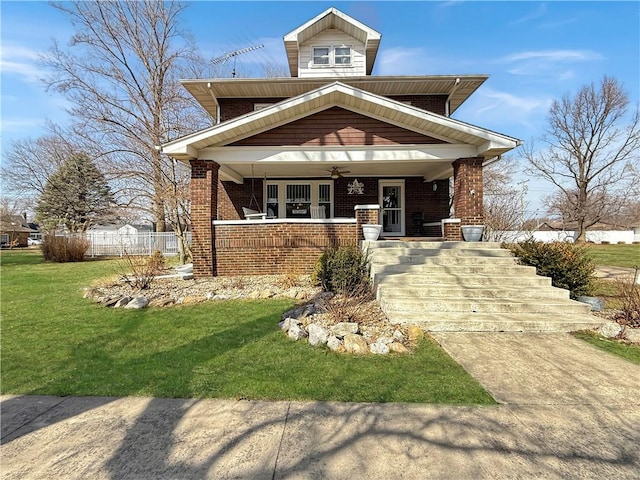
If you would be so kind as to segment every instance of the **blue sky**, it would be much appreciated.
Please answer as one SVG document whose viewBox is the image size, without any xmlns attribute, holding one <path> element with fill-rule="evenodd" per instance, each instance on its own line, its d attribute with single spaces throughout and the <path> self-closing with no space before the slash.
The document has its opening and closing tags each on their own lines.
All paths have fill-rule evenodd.
<svg viewBox="0 0 640 480">
<path fill-rule="evenodd" d="M 333 6 L 380 32 L 383 36 L 373 75 L 489 74 L 491 78 L 454 114 L 455 118 L 528 141 L 542 134 L 548 109 L 552 101 L 606 75 L 615 77 L 624 84 L 634 105 L 640 100 L 640 2 L 476 2 L 470 1 L 426 2 L 293 2 L 199 2 L 191 3 L 183 18 L 183 27 L 191 31 L 200 50 L 209 57 L 261 43 L 266 47 L 237 57 L 238 75 L 258 76 L 260 64 L 267 62 L 287 65 L 281 37 L 331 6 Z M 44 75 L 37 63 L 38 53 L 47 49 L 53 37 L 65 45 L 73 31 L 68 22 L 54 9 L 43 2 L 18 2 L 2 1 L 0 5 L 1 23 L 1 148 L 4 153 L 12 140 L 42 135 L 44 119 L 65 123 L 66 100 L 58 94 L 46 92 L 39 79 Z M 545 185 L 533 180 L 528 184 L 531 209 L 539 208 L 537 198 L 550 191 Z"/>
</svg>

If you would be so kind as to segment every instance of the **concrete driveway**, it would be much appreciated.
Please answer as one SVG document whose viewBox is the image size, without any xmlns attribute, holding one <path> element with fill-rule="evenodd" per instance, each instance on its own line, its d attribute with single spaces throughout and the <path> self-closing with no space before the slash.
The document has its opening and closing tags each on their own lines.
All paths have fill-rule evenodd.
<svg viewBox="0 0 640 480">
<path fill-rule="evenodd" d="M 159 399 L 147 398 L 1 397 L 2 433 L 1 472 L 4 479 L 223 479 L 227 478 L 258 479 L 320 478 L 324 479 L 397 478 L 415 479 L 546 478 L 640 478 L 640 367 L 607 354 L 567 336 L 491 334 L 499 337 L 483 338 L 477 334 L 437 334 L 437 340 L 503 404 L 495 407 L 465 407 L 409 404 L 376 404 Z"/>
</svg>

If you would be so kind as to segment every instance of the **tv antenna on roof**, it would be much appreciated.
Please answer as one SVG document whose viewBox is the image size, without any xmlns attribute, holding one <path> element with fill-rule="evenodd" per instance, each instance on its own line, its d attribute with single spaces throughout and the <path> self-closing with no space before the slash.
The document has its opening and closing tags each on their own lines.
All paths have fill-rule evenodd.
<svg viewBox="0 0 640 480">
<path fill-rule="evenodd" d="M 237 56 L 241 54 L 250 52 L 264 47 L 265 46 L 261 44 L 241 49 L 228 53 L 212 60 L 210 64 L 224 64 L 228 60 L 232 58 L 234 62 L 232 72 L 232 78 L 235 78 L 236 72 L 236 66 Z"/>
</svg>

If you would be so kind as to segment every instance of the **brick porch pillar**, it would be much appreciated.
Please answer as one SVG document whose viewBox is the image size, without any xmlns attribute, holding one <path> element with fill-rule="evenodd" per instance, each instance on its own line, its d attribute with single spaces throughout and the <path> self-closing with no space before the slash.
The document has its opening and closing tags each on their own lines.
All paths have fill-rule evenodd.
<svg viewBox="0 0 640 480">
<path fill-rule="evenodd" d="M 484 221 L 483 212 L 483 163 L 484 159 L 481 157 L 474 157 L 470 158 L 461 158 L 453 162 L 454 172 L 454 201 L 453 201 L 455 217 L 461 219 L 461 226 L 470 225 L 482 225 Z"/>
<path fill-rule="evenodd" d="M 215 162 L 200 160 L 191 160 L 191 177 L 190 190 L 191 212 L 193 271 L 195 277 L 204 277 L 216 275 L 214 242 L 213 238 L 214 234 L 212 223 L 217 217 L 218 175 L 219 165 Z"/>
<path fill-rule="evenodd" d="M 380 205 L 374 204 L 376 205 L 357 205 L 354 207 L 356 219 L 356 237 L 358 242 L 363 241 L 364 237 L 362 229 L 363 224 L 379 224 L 379 217 Z"/>
</svg>

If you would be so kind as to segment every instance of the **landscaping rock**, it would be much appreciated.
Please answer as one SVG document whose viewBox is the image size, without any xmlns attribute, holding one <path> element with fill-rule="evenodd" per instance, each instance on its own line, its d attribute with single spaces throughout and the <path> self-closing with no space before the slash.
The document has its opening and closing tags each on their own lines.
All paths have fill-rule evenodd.
<svg viewBox="0 0 640 480">
<path fill-rule="evenodd" d="M 404 354 L 409 353 L 409 351 L 405 346 L 400 343 L 395 342 L 388 345 L 389 349 L 392 352 L 400 354 Z"/>
<path fill-rule="evenodd" d="M 344 337 L 344 347 L 347 353 L 360 354 L 364 354 L 368 352 L 368 348 L 367 344 L 365 340 L 362 336 L 352 333 L 347 333 Z"/>
<path fill-rule="evenodd" d="M 622 332 L 623 328 L 620 324 L 613 322 L 606 322 L 598 328 L 598 333 L 607 338 L 616 338 Z"/>
<path fill-rule="evenodd" d="M 339 351 L 342 347 L 342 343 L 337 337 L 333 336 L 329 336 L 327 342 L 327 346 L 330 350 L 335 351 Z"/>
<path fill-rule="evenodd" d="M 341 322 L 334 325 L 331 329 L 332 334 L 338 337 L 344 337 L 349 334 L 356 334 L 358 331 L 358 324 L 353 322 Z"/>
<path fill-rule="evenodd" d="M 371 353 L 381 355 L 385 355 L 389 353 L 390 349 L 388 345 L 379 341 L 374 343 L 370 344 L 370 349 Z"/>
<path fill-rule="evenodd" d="M 118 308 L 126 306 L 131 300 L 131 299 L 132 298 L 127 296 L 120 299 L 114 304 L 114 308 Z"/>
<path fill-rule="evenodd" d="M 284 313 L 282 316 L 283 319 L 288 318 L 290 318 L 299 319 L 304 311 L 304 307 L 298 307 Z"/>
<path fill-rule="evenodd" d="M 305 330 L 299 325 L 294 324 L 289 328 L 287 333 L 288 337 L 296 341 L 301 339 L 307 336 L 307 334 Z"/>
<path fill-rule="evenodd" d="M 581 303 L 585 303 L 589 305 L 592 311 L 600 312 L 600 311 L 604 310 L 605 306 L 605 302 L 604 298 L 599 297 L 585 296 L 579 296 L 575 299 Z"/>
<path fill-rule="evenodd" d="M 380 343 L 387 345 L 388 345 L 394 342 L 394 339 L 390 337 L 386 336 L 382 336 L 378 338 L 377 342 Z"/>
<path fill-rule="evenodd" d="M 287 331 L 293 326 L 297 326 L 302 322 L 296 318 L 288 317 L 282 321 L 277 325 L 283 330 Z"/>
<path fill-rule="evenodd" d="M 110 297 L 106 297 L 108 298 L 104 298 L 102 302 L 106 307 L 115 307 L 119 301 L 120 299 L 116 297 L 114 298 Z"/>
<path fill-rule="evenodd" d="M 126 304 L 125 309 L 142 309 L 147 307 L 149 303 L 148 299 L 144 297 L 136 297 Z"/>
<path fill-rule="evenodd" d="M 624 332 L 624 336 L 628 342 L 640 344 L 640 329 L 626 327 Z"/>
<path fill-rule="evenodd" d="M 399 330 L 395 330 L 393 334 L 393 339 L 397 342 L 403 342 L 405 338 L 404 334 Z"/>
<path fill-rule="evenodd" d="M 309 339 L 308 337 L 309 344 L 316 346 L 317 345 L 322 345 L 326 344 L 328 340 L 329 334 L 328 330 L 320 325 L 316 324 L 309 324 L 307 328 Z"/>
<path fill-rule="evenodd" d="M 272 290 L 268 289 L 259 291 L 258 298 L 263 299 L 271 298 L 275 296 L 275 294 Z"/>
</svg>

